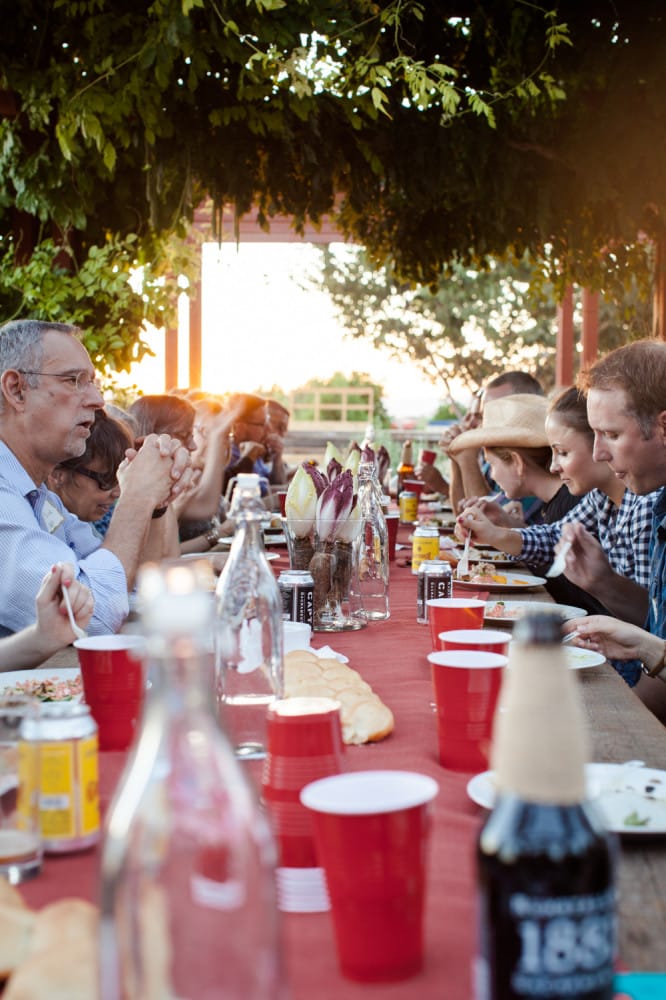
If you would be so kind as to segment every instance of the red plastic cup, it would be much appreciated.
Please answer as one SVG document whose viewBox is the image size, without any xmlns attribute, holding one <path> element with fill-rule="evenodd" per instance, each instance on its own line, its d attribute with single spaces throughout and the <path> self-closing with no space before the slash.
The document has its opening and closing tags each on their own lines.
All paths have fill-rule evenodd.
<svg viewBox="0 0 666 1000">
<path fill-rule="evenodd" d="M 287 491 L 285 490 L 283 491 L 277 491 L 277 498 L 279 507 L 279 511 L 282 517 L 286 516 L 286 505 Z"/>
<path fill-rule="evenodd" d="M 431 450 L 425 449 L 421 449 L 419 460 L 420 464 L 433 464 L 436 459 L 436 452 Z"/>
<path fill-rule="evenodd" d="M 389 512 L 385 517 L 387 526 L 388 538 L 388 544 L 389 560 L 394 562 L 396 554 L 396 545 L 398 528 L 400 520 L 400 516 L 399 512 Z"/>
<path fill-rule="evenodd" d="M 460 629 L 441 632 L 438 636 L 438 644 L 436 648 L 442 650 L 463 649 L 485 651 L 507 656 L 511 637 L 509 632 L 481 628 L 483 629 Z"/>
<path fill-rule="evenodd" d="M 343 774 L 317 781 L 303 789 L 300 799 L 312 813 L 317 854 L 325 872 L 331 904 L 338 958 L 343 975 L 360 982 L 384 982 L 405 979 L 419 972 L 423 965 L 423 920 L 426 883 L 426 849 L 431 823 L 431 801 L 438 792 L 438 784 L 429 776 L 403 771 L 364 771 Z"/>
<path fill-rule="evenodd" d="M 267 716 L 267 755 L 264 762 L 262 781 L 262 796 L 272 821 L 278 845 L 280 866 L 291 868 L 308 868 L 317 866 L 312 827 L 311 815 L 300 801 L 300 791 L 307 784 L 318 779 L 341 772 L 344 765 L 339 703 L 329 698 L 294 697 L 274 702 L 270 707 Z"/>
<path fill-rule="evenodd" d="M 427 601 L 428 613 L 428 620 L 430 628 L 432 648 L 438 649 L 438 637 L 441 632 L 457 629 L 482 629 L 484 620 L 485 602 L 476 598 L 435 598 Z"/>
<path fill-rule="evenodd" d="M 143 658 L 145 643 L 141 636 L 117 634 L 110 634 L 75 640 L 82 679 L 84 698 L 98 726 L 98 740 L 100 750 L 127 750 L 132 743 L 142 712 L 146 683 Z"/>
<path fill-rule="evenodd" d="M 422 494 L 426 489 L 426 485 L 423 481 L 415 479 L 403 480 L 403 490 L 416 493 L 417 497 L 418 501 Z"/>
<path fill-rule="evenodd" d="M 443 650 L 429 653 L 437 715 L 439 763 L 448 770 L 470 772 L 486 770 L 489 766 L 493 722 L 507 657 L 499 654 L 475 650 Z"/>
</svg>

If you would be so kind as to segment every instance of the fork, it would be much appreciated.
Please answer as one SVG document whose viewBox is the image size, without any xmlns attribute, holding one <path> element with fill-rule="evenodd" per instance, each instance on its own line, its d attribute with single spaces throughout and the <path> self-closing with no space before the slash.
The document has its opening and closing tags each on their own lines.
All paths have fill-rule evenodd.
<svg viewBox="0 0 666 1000">
<path fill-rule="evenodd" d="M 71 604 L 69 593 L 67 588 L 63 586 L 61 589 L 64 601 L 66 606 L 71 627 L 77 639 L 81 639 L 87 637 L 87 632 L 80 627 L 76 622 L 74 616 Z"/>
<path fill-rule="evenodd" d="M 567 541 L 562 546 L 550 567 L 547 571 L 545 575 L 549 578 L 557 577 L 563 573 L 566 567 L 566 557 L 572 545 L 572 541 Z"/>
<path fill-rule="evenodd" d="M 466 538 L 461 558 L 458 563 L 456 570 L 456 576 L 460 579 L 462 576 L 467 574 L 469 570 L 469 551 L 471 539 L 471 534 L 468 534 Z"/>
</svg>

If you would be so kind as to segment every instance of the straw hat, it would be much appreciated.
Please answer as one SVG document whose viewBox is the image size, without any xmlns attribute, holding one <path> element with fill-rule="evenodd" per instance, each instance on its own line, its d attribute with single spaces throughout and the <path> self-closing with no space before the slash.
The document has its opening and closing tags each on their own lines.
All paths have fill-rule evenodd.
<svg viewBox="0 0 666 1000">
<path fill-rule="evenodd" d="M 482 423 L 480 427 L 458 434 L 449 447 L 449 453 L 454 455 L 467 448 L 494 447 L 517 448 L 532 448 L 547 447 L 549 443 L 545 431 L 545 422 L 548 409 L 548 403 L 545 397 L 534 394 L 514 394 L 484 403 Z"/>
</svg>

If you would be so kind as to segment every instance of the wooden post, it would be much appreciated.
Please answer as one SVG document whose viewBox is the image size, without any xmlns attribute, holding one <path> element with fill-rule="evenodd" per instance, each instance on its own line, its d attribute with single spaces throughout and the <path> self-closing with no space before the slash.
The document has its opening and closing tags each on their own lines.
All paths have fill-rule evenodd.
<svg viewBox="0 0 666 1000">
<path fill-rule="evenodd" d="M 653 337 L 662 340 L 666 340 L 666 263 L 664 251 L 664 237 L 656 240 L 656 252 L 654 282 L 653 315 L 653 324 L 652 331 Z"/>
<path fill-rule="evenodd" d="M 558 325 L 556 343 L 556 384 L 563 387 L 573 384 L 574 358 L 573 310 L 573 289 L 571 285 L 566 289 L 563 299 L 557 308 L 557 321 Z"/>
<path fill-rule="evenodd" d="M 598 319 L 599 311 L 599 292 L 583 289 L 582 298 L 582 363 L 585 368 L 598 358 L 599 323 Z"/>
<path fill-rule="evenodd" d="M 176 388 L 178 383 L 178 342 L 179 336 L 178 325 L 176 324 L 175 328 L 165 329 L 165 391 Z"/>
<path fill-rule="evenodd" d="M 194 286 L 190 288 L 189 299 L 189 387 L 196 388 L 201 387 L 202 361 L 202 282 L 200 269 L 198 280 Z"/>
</svg>

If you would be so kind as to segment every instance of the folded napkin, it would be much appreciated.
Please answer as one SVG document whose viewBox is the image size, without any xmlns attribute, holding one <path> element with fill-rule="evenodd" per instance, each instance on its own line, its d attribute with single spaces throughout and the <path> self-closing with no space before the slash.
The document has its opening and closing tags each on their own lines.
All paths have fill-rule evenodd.
<svg viewBox="0 0 666 1000">
<path fill-rule="evenodd" d="M 348 657 L 335 651 L 329 646 L 326 646 L 318 648 L 311 647 L 311 651 L 320 659 L 335 659 L 343 663 L 349 662 Z"/>
</svg>

